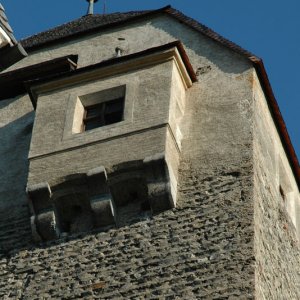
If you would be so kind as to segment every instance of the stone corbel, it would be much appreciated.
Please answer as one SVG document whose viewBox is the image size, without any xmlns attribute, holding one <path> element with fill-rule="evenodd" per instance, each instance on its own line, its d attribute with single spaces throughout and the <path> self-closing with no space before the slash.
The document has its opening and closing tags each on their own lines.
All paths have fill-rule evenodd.
<svg viewBox="0 0 300 300">
<path fill-rule="evenodd" d="M 87 178 L 89 194 L 91 207 L 93 213 L 94 221 L 94 225 L 96 228 L 103 227 L 115 224 L 115 218 L 114 207 L 112 199 L 107 181 L 107 176 L 105 168 L 103 166 L 90 170 L 87 174 Z"/>
<path fill-rule="evenodd" d="M 55 215 L 54 210 L 51 210 L 38 214 L 31 217 L 31 227 L 33 235 L 34 240 L 37 241 L 46 241 L 55 239 L 59 237 L 59 231 L 56 225 L 56 219 Z"/>
<path fill-rule="evenodd" d="M 157 155 L 146 157 L 143 161 L 144 168 L 148 190 L 148 198 L 153 214 L 158 213 L 175 207 L 175 199 L 173 199 L 171 192 L 168 167 L 165 158 L 164 154 L 155 154 Z"/>
<path fill-rule="evenodd" d="M 51 197 L 51 191 L 50 187 L 47 182 L 34 185 L 27 187 L 27 192 L 30 206 L 32 214 L 31 219 L 31 227 L 33 235 L 34 240 L 39 241 L 51 240 L 57 238 L 59 234 L 56 224 L 56 218 L 55 213 L 50 201 Z"/>
<path fill-rule="evenodd" d="M 33 214 L 37 214 L 51 207 L 50 201 L 51 195 L 51 191 L 50 187 L 48 183 L 41 183 L 33 185 L 27 187 L 27 193 L 29 197 L 29 203 Z"/>
</svg>

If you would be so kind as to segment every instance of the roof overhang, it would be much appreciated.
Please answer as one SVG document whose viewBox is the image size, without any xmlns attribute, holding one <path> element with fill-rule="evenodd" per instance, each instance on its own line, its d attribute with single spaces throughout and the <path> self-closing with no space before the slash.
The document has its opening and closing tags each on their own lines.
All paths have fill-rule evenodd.
<svg viewBox="0 0 300 300">
<path fill-rule="evenodd" d="M 73 70 L 77 67 L 77 63 L 78 55 L 70 55 L 67 56 L 51 60 L 41 63 L 19 69 L 13 71 L 7 72 L 0 74 L 0 101 L 14 97 L 26 93 L 26 88 L 24 82 L 36 79 L 46 78 L 54 74 L 58 74 Z"/>
</svg>

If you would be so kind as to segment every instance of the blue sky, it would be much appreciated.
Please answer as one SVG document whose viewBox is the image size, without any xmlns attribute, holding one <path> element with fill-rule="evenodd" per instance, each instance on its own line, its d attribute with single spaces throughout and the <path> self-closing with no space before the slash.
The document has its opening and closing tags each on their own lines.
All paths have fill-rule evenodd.
<svg viewBox="0 0 300 300">
<path fill-rule="evenodd" d="M 170 4 L 175 8 L 206 25 L 246 49 L 263 58 L 276 98 L 278 102 L 298 157 L 300 159 L 300 124 L 299 120 L 300 108 L 300 94 L 298 90 L 300 86 L 300 78 L 299 74 L 300 66 L 300 20 L 299 16 L 300 6 L 300 0 L 290 0 L 286 1 L 276 0 L 254 0 L 250 1 L 232 0 L 211 0 L 207 1 L 195 0 L 170 0 L 166 1 L 160 0 L 106 0 L 106 12 L 153 9 L 162 7 Z M 27 0 L 0 0 L 5 8 L 11 24 L 15 32 L 15 36 L 19 39 L 64 23 L 84 15 L 87 9 L 87 2 L 83 0 L 53 0 L 49 1 Z M 99 0 L 95 7 L 95 13 L 102 13 L 104 0 Z"/>
</svg>

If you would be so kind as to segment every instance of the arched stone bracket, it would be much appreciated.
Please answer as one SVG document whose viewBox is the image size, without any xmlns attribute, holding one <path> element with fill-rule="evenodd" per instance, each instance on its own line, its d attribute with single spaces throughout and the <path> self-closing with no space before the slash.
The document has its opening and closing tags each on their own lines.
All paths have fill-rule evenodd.
<svg viewBox="0 0 300 300">
<path fill-rule="evenodd" d="M 107 174 L 105 168 L 102 166 L 95 168 L 87 172 L 87 176 L 88 190 L 90 196 L 92 196 L 102 194 L 108 194 L 110 193 L 109 188 L 107 184 Z"/>
<path fill-rule="evenodd" d="M 55 214 L 53 210 L 49 210 L 51 211 L 44 212 L 37 215 L 35 215 L 31 217 L 31 226 L 33 235 L 33 239 L 36 241 L 40 241 L 51 240 L 58 238 L 60 234 L 59 230 L 56 225 L 56 219 Z"/>
<path fill-rule="evenodd" d="M 93 213 L 94 225 L 97 229 L 98 228 L 111 225 L 115 223 L 115 215 L 111 197 L 107 193 L 107 195 L 96 197 L 91 199 L 91 208 Z"/>
<path fill-rule="evenodd" d="M 27 192 L 29 201 L 30 209 L 33 214 L 30 221 L 32 230 L 33 238 L 36 241 L 51 240 L 59 237 L 59 231 L 56 225 L 56 217 L 50 200 L 52 195 L 50 187 L 48 183 L 41 183 L 34 185 L 27 187 Z"/>
<path fill-rule="evenodd" d="M 88 192 L 89 193 L 91 209 L 93 214 L 94 226 L 97 228 L 115 224 L 115 216 L 113 203 L 108 184 L 107 183 L 107 176 L 105 168 L 102 166 L 91 170 L 87 172 Z"/>
<path fill-rule="evenodd" d="M 60 235 L 65 236 L 68 232 L 73 233 L 79 231 L 110 226 L 115 224 L 115 214 L 112 199 L 107 182 L 107 175 L 104 167 L 100 166 L 87 172 L 86 174 L 72 175 L 62 179 L 60 183 L 52 187 L 53 191 L 47 182 L 33 185 L 27 187 L 27 191 L 31 213 L 31 225 L 33 237 L 35 241 L 43 241 L 55 239 L 60 237 Z"/>
<path fill-rule="evenodd" d="M 40 183 L 28 187 L 27 191 L 32 214 L 31 223 L 33 236 L 36 241 L 51 240 L 72 233 L 83 231 L 88 231 L 94 228 L 106 228 L 112 226 L 123 226 L 143 219 L 143 216 L 150 216 L 175 207 L 175 200 L 171 194 L 169 169 L 164 154 L 159 154 L 147 157 L 143 160 L 129 162 L 113 166 L 108 174 L 103 166 L 95 168 L 84 174 L 72 174 L 66 177 L 50 188 L 49 183 Z"/>
</svg>

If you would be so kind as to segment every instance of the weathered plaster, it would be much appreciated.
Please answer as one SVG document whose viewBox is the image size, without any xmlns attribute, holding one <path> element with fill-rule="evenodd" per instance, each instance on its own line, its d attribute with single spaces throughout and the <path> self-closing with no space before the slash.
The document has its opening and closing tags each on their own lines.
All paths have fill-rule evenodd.
<svg viewBox="0 0 300 300">
<path fill-rule="evenodd" d="M 299 243 L 300 231 L 299 223 L 300 215 L 295 208 L 299 207 L 300 202 L 299 191 L 295 179 L 279 137 L 278 133 L 271 115 L 263 92 L 256 74 L 254 74 L 253 88 L 254 104 L 253 102 L 254 120 L 254 151 L 253 155 L 254 167 L 254 209 L 255 231 L 255 245 L 256 267 L 255 277 L 256 281 L 256 295 L 257 299 L 275 299 L 279 298 L 292 299 L 296 299 L 300 298 L 300 253 Z M 286 196 L 284 200 L 280 192 L 280 185 L 284 188 L 284 193 L 288 193 L 291 197 Z M 291 207 L 295 209 L 289 209 Z"/>
</svg>

